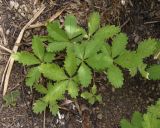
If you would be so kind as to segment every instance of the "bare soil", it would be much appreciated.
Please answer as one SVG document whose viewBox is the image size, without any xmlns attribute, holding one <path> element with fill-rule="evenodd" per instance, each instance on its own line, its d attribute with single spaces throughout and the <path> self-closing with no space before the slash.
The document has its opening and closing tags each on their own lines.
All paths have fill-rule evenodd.
<svg viewBox="0 0 160 128">
<path fill-rule="evenodd" d="M 4 103 L 2 99 L 2 91 L 3 87 L 0 87 L 0 128 L 43 128 L 44 120 L 45 118 L 45 124 L 46 128 L 119 128 L 120 119 L 124 117 L 129 119 L 134 111 L 145 112 L 148 105 L 154 103 L 160 96 L 160 81 L 153 81 L 145 80 L 139 75 L 133 78 L 129 77 L 128 72 L 124 70 L 125 76 L 125 82 L 123 88 L 114 90 L 102 74 L 96 74 L 95 80 L 103 97 L 103 104 L 96 104 L 92 106 L 80 99 L 77 102 L 76 108 L 74 108 L 75 103 L 67 105 L 60 111 L 61 117 L 53 117 L 47 110 L 45 114 L 37 115 L 32 112 L 32 108 L 33 102 L 37 99 L 38 95 L 25 86 L 24 79 L 26 73 L 26 69 L 15 62 L 11 75 L 8 92 L 16 89 L 20 90 L 21 94 L 16 107 L 4 107 Z M 50 0 L 44 2 L 47 7 L 41 16 L 36 20 L 40 22 L 45 21 L 58 11 L 65 8 L 64 12 L 59 17 L 60 21 L 64 22 L 64 16 L 68 13 L 72 13 L 76 15 L 80 24 L 85 27 L 87 26 L 87 19 L 90 12 L 99 11 L 101 15 L 101 24 L 113 24 L 122 26 L 122 32 L 126 32 L 129 37 L 129 41 L 128 48 L 135 49 L 139 41 L 149 37 L 160 38 L 160 0 L 126 0 L 124 5 L 121 1 L 113 0 L 58 0 L 54 1 Z M 12 48 L 19 33 L 22 28 L 40 7 L 41 1 L 39 0 L 24 0 L 26 1 L 18 0 L 0 0 L 0 25 L 4 32 L 7 42 L 3 42 L 3 38 L 0 34 L 0 44 L 12 50 Z M 27 30 L 24 35 L 20 48 L 20 50 L 30 50 L 32 35 L 42 35 L 46 34 L 45 28 L 34 28 L 36 29 Z M 0 78 L 2 77 L 2 73 L 10 54 L 0 49 Z M 79 106 L 83 110 L 81 115 L 78 111 L 77 106 Z M 150 64 L 154 62 L 149 59 L 145 60 Z"/>
</svg>

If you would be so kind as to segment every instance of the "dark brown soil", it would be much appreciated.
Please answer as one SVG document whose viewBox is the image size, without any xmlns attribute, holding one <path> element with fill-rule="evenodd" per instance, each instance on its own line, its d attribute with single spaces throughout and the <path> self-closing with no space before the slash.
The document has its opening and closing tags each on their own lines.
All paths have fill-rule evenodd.
<svg viewBox="0 0 160 128">
<path fill-rule="evenodd" d="M 46 128 L 81 128 L 83 125 L 83 128 L 118 128 L 120 120 L 124 117 L 126 118 L 130 118 L 133 112 L 136 111 L 145 112 L 148 105 L 154 103 L 160 96 L 160 81 L 150 81 L 142 79 L 139 75 L 133 78 L 129 77 L 128 72 L 124 71 L 125 75 L 125 82 L 123 88 L 114 90 L 103 75 L 96 75 L 95 80 L 103 97 L 103 104 L 88 105 L 86 102 L 79 99 L 75 109 L 75 103 L 64 106 L 60 112 L 62 119 L 59 117 L 54 117 L 48 112 L 45 113 L 45 124 Z M 38 19 L 37 21 L 45 21 L 62 8 L 66 7 L 64 11 L 59 18 L 63 23 L 63 17 L 68 13 L 74 13 L 82 26 L 86 27 L 87 20 L 89 12 L 99 11 L 101 15 L 102 24 L 112 24 L 121 25 L 122 31 L 126 32 L 129 37 L 129 43 L 128 48 L 135 49 L 139 41 L 151 37 L 160 38 L 160 0 L 125 0 L 125 5 L 122 4 L 120 0 L 58 0 L 55 2 L 48 0 L 45 3 L 47 7 L 43 13 Z M 24 85 L 24 77 L 26 73 L 26 69 L 15 62 L 12 72 L 9 84 L 8 92 L 18 88 L 21 92 L 21 96 L 18 100 L 16 107 L 10 107 L 8 108 L 4 107 L 2 99 L 2 87 L 0 87 L 1 92 L 0 95 L 0 128 L 42 128 L 44 123 L 44 114 L 38 115 L 34 114 L 31 109 L 33 103 L 37 96 L 37 95 Z M 0 25 L 3 29 L 8 44 L 3 44 L 3 41 L 0 41 L 1 44 L 11 49 L 20 31 L 33 15 L 33 14 L 40 6 L 40 1 L 34 5 L 34 0 L 27 0 L 23 1 L 19 0 L 0 0 Z M 31 40 L 33 35 L 45 34 L 46 32 L 44 28 L 36 28 L 25 32 L 20 49 L 30 49 Z M 2 75 L 2 71 L 3 71 L 9 56 L 9 54 L 1 50 L 0 53 L 0 78 Z M 16 1 L 19 5 L 16 7 L 11 8 L 11 5 L 10 1 Z M 81 116 L 77 109 L 77 105 L 83 110 Z M 147 60 L 149 64 L 152 61 Z M 0 36 L 0 40 L 2 40 L 1 34 Z"/>
</svg>

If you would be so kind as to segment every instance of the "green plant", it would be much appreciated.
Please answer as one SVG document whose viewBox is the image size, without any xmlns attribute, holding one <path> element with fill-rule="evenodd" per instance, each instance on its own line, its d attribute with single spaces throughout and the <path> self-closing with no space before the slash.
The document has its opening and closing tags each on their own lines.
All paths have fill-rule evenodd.
<svg viewBox="0 0 160 128">
<path fill-rule="evenodd" d="M 120 123 L 121 127 L 122 128 L 159 128 L 160 124 L 160 98 L 155 105 L 152 105 L 148 107 L 147 112 L 148 113 L 146 113 L 142 115 L 142 114 L 138 112 L 133 112 L 135 113 L 133 115 L 130 123 L 128 120 L 124 119 L 122 119 Z"/>
<path fill-rule="evenodd" d="M 153 64 L 155 65 L 151 65 L 147 70 L 147 71 L 149 74 L 149 78 L 153 80 L 160 80 L 160 64 Z M 156 49 L 154 53 L 154 59 L 157 59 L 159 62 L 160 58 L 160 42 L 158 42 L 156 46 Z"/>
<path fill-rule="evenodd" d="M 149 72 L 149 78 L 153 80 L 160 80 L 160 65 L 156 64 L 151 66 L 147 69 L 147 72 Z"/>
<path fill-rule="evenodd" d="M 102 102 L 102 98 L 100 94 L 98 96 L 97 93 L 97 89 L 96 85 L 92 85 L 94 86 L 92 87 L 90 92 L 86 91 L 85 90 L 82 94 L 81 92 L 81 97 L 87 100 L 88 100 L 89 103 L 93 105 L 96 101 L 101 102 Z"/>
<path fill-rule="evenodd" d="M 20 96 L 20 92 L 17 90 L 13 91 L 12 91 L 4 96 L 3 99 L 5 102 L 5 106 L 15 106 L 17 102 L 17 100 Z"/>
<path fill-rule="evenodd" d="M 128 40 L 127 35 L 121 32 L 120 27 L 112 25 L 107 25 L 103 27 L 100 27 L 100 15 L 96 12 L 90 15 L 88 22 L 88 31 L 78 26 L 76 19 L 73 15 L 68 15 L 65 19 L 64 26 L 60 25 L 59 21 L 55 21 L 51 23 L 48 23 L 47 27 L 48 35 L 46 36 L 34 36 L 32 41 L 32 45 L 33 53 L 26 52 L 21 52 L 13 54 L 13 58 L 24 65 L 31 66 L 26 77 L 26 85 L 34 88 L 40 93 L 44 95 L 34 103 L 33 109 L 35 113 L 40 113 L 44 110 L 49 106 L 51 112 L 55 115 L 58 110 L 58 102 L 64 98 L 64 94 L 68 93 L 72 98 L 77 98 L 78 95 L 85 99 L 89 100 L 90 103 L 94 103 L 96 101 L 101 101 L 100 95 L 96 96 L 96 91 L 92 91 L 93 87 L 90 92 L 82 92 L 86 89 L 95 84 L 94 81 L 93 72 L 98 72 L 105 73 L 110 83 L 116 88 L 122 87 L 124 79 L 123 74 L 121 68 L 125 68 L 129 70 L 131 75 L 134 76 L 138 71 L 146 78 L 148 78 L 148 72 L 144 71 L 147 65 L 143 61 L 143 59 L 152 55 L 155 49 L 156 40 L 150 38 L 142 42 L 141 41 L 136 51 L 131 51 L 126 49 L 127 42 Z M 89 96 L 85 97 L 85 93 L 89 93 Z"/>
</svg>

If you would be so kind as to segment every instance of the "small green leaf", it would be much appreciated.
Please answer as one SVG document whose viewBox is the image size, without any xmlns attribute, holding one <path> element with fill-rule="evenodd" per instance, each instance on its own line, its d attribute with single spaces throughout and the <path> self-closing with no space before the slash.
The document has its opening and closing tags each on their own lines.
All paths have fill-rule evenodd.
<svg viewBox="0 0 160 128">
<path fill-rule="evenodd" d="M 156 59 L 160 60 L 160 40 L 158 40 L 156 46 L 156 48 L 154 52 L 154 59 Z"/>
<path fill-rule="evenodd" d="M 102 102 L 102 96 L 100 95 L 96 95 L 96 99 L 98 102 Z"/>
<path fill-rule="evenodd" d="M 69 38 L 70 39 L 71 39 L 82 34 L 83 33 L 82 28 L 81 29 L 78 25 L 77 27 L 77 21 L 74 15 L 70 14 L 71 15 L 66 16 L 64 26 L 65 26 L 65 30 Z"/>
<path fill-rule="evenodd" d="M 68 46 L 68 42 L 51 42 L 53 43 L 49 43 L 47 47 L 47 51 L 50 52 L 57 52 L 62 51 Z"/>
<path fill-rule="evenodd" d="M 131 67 L 133 68 L 129 68 L 129 70 L 131 77 L 135 76 L 138 70 L 137 67 Z"/>
<path fill-rule="evenodd" d="M 44 62 L 49 63 L 51 63 L 55 58 L 55 54 L 51 52 L 46 52 L 44 55 Z"/>
<path fill-rule="evenodd" d="M 43 75 L 49 79 L 57 81 L 59 81 L 67 79 L 67 77 L 62 69 L 57 65 L 53 63 L 51 64 L 42 64 L 39 66 L 39 70 Z"/>
<path fill-rule="evenodd" d="M 38 67 L 32 67 L 34 68 L 30 68 L 26 77 L 26 80 L 25 81 L 27 86 L 32 87 L 34 83 L 38 82 L 39 78 L 40 78 L 41 74 L 39 71 Z"/>
<path fill-rule="evenodd" d="M 143 117 L 142 114 L 136 111 L 135 111 L 132 118 L 131 123 L 135 128 L 142 128 Z"/>
<path fill-rule="evenodd" d="M 145 70 L 147 66 L 148 65 L 143 63 L 139 65 L 138 68 L 141 74 L 144 78 L 149 79 L 149 73 L 146 71 Z"/>
<path fill-rule="evenodd" d="M 116 56 L 121 54 L 125 49 L 127 42 L 128 38 L 126 34 L 122 33 L 121 33 L 117 35 L 113 38 L 112 47 L 112 58 L 116 57 Z"/>
<path fill-rule="evenodd" d="M 110 66 L 107 72 L 107 76 L 109 81 L 115 88 L 119 88 L 122 87 L 123 83 L 124 80 L 122 71 L 116 66 L 112 65 L 111 68 Z"/>
<path fill-rule="evenodd" d="M 149 78 L 155 80 L 160 80 L 160 65 L 156 64 L 158 65 L 152 65 L 149 69 L 148 67 L 147 72 L 149 72 Z"/>
<path fill-rule="evenodd" d="M 83 87 L 89 87 L 87 86 L 91 83 L 92 75 L 91 69 L 84 63 L 82 63 L 78 71 L 78 75 L 80 82 L 81 83 Z"/>
<path fill-rule="evenodd" d="M 53 21 L 55 22 L 48 23 L 47 27 L 48 35 L 54 39 L 55 41 L 59 41 L 62 42 L 60 41 L 64 42 L 68 41 L 68 37 L 64 30 L 60 28 L 60 25 L 58 21 Z"/>
<path fill-rule="evenodd" d="M 12 56 L 14 59 L 20 63 L 22 63 L 24 65 L 30 66 L 31 65 L 40 64 L 41 62 L 31 53 L 24 51 L 21 52 L 13 53 Z"/>
<path fill-rule="evenodd" d="M 92 97 L 88 99 L 88 102 L 93 105 L 96 101 L 95 97 Z"/>
<path fill-rule="evenodd" d="M 92 88 L 91 89 L 92 94 L 95 95 L 97 92 L 97 88 L 95 84 L 94 84 Z"/>
<path fill-rule="evenodd" d="M 49 108 L 51 113 L 52 113 L 52 115 L 56 116 L 59 110 L 59 106 L 57 105 L 58 104 L 53 102 L 49 104 Z"/>
<path fill-rule="evenodd" d="M 95 38 L 93 39 L 98 39 L 99 41 L 103 41 L 112 37 L 118 33 L 120 32 L 120 28 L 121 27 L 112 25 L 108 25 L 106 26 L 101 28 L 97 31 L 93 37 Z"/>
<path fill-rule="evenodd" d="M 140 57 L 141 56 L 143 58 L 148 57 L 153 54 L 155 49 L 156 49 L 156 43 L 157 43 L 155 39 L 148 38 L 150 39 L 145 40 L 142 42 L 140 42 L 139 46 L 138 44 L 137 55 L 138 53 Z"/>
<path fill-rule="evenodd" d="M 19 90 L 14 90 L 16 91 L 13 91 L 9 93 L 4 96 L 3 97 L 4 102 L 5 100 L 5 105 L 7 106 L 11 106 L 9 105 L 14 106 L 15 106 L 17 102 L 17 100 L 20 96 L 20 94 Z"/>
<path fill-rule="evenodd" d="M 41 84 L 35 84 L 34 86 L 36 91 L 42 94 L 47 94 L 48 91 L 47 88 L 46 88 Z"/>
<path fill-rule="evenodd" d="M 67 88 L 68 92 L 72 98 L 76 98 L 78 95 L 79 88 L 78 87 L 77 83 L 75 83 L 75 82 L 71 80 L 70 82 L 69 80 L 68 89 Z"/>
<path fill-rule="evenodd" d="M 48 91 L 45 97 L 44 98 L 46 102 L 53 103 L 57 101 L 58 100 L 60 100 L 64 98 L 64 94 L 67 89 L 68 81 L 59 81 L 61 82 L 57 82 L 53 85 L 49 84 L 48 87 Z"/>
<path fill-rule="evenodd" d="M 35 55 L 41 60 L 43 60 L 43 58 L 45 50 L 43 43 L 40 37 L 36 36 L 34 36 L 32 40 L 32 48 Z"/>
<path fill-rule="evenodd" d="M 100 16 L 98 12 L 93 12 L 90 16 L 88 22 L 88 26 L 89 36 L 90 36 L 99 28 L 100 24 Z"/>
<path fill-rule="evenodd" d="M 75 44 L 74 46 L 74 50 L 76 57 L 80 58 L 78 59 L 83 59 L 84 58 L 85 48 L 85 43 L 80 43 L 82 44 Z"/>
<path fill-rule="evenodd" d="M 103 45 L 104 42 L 103 41 L 95 40 L 91 39 L 91 40 L 85 42 L 86 46 L 85 44 L 85 53 L 84 57 L 85 59 L 90 57 L 97 53 Z"/>
<path fill-rule="evenodd" d="M 112 64 L 113 66 L 113 59 L 109 56 L 103 53 L 98 54 L 94 55 L 86 60 L 87 64 L 93 68 L 93 69 L 98 70 L 102 70 L 106 69 L 106 68 L 111 66 Z"/>
<path fill-rule="evenodd" d="M 136 68 L 137 70 L 138 66 L 142 63 L 142 60 L 139 56 L 139 55 L 134 52 L 128 51 L 124 51 L 124 53 L 119 56 L 119 57 L 114 60 L 114 62 L 121 66 L 121 67 L 129 69 L 135 69 Z"/>
<path fill-rule="evenodd" d="M 70 76 L 74 75 L 75 71 L 76 73 L 77 67 L 76 57 L 73 50 L 71 49 L 73 48 L 68 48 L 67 51 L 67 55 L 65 59 L 64 64 L 65 69 L 69 75 Z"/>
<path fill-rule="evenodd" d="M 129 122 L 125 119 L 122 119 L 120 123 L 121 128 L 135 128 L 133 127 L 132 126 L 130 123 L 131 122 Z"/>
<path fill-rule="evenodd" d="M 102 47 L 101 48 L 102 53 L 106 54 L 107 56 L 111 56 L 111 47 L 108 43 L 104 43 Z"/>
<path fill-rule="evenodd" d="M 92 97 L 94 96 L 90 93 L 86 91 L 82 93 L 81 92 L 81 97 L 87 100 L 91 98 Z"/>
<path fill-rule="evenodd" d="M 42 100 L 37 100 L 33 105 L 33 112 L 37 114 L 39 113 L 43 113 L 41 112 L 45 111 L 46 108 L 48 104 Z"/>
</svg>

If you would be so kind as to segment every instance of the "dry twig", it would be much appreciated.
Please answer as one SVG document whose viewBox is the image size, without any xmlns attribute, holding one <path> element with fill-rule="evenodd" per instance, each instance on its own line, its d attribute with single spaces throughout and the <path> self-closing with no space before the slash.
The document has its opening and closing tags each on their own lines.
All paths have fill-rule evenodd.
<svg viewBox="0 0 160 128">
<path fill-rule="evenodd" d="M 3 95 L 5 95 L 7 90 L 8 86 L 9 79 L 12 68 L 13 66 L 14 60 L 10 55 L 10 57 L 6 65 L 5 70 L 2 77 L 1 86 L 4 85 L 3 90 Z M 13 48 L 13 52 L 17 52 L 17 51 L 19 47 L 19 45 L 23 36 L 25 30 L 36 20 L 43 11 L 45 8 L 45 7 L 43 4 L 42 7 L 40 9 L 34 16 L 22 29 L 17 39 Z"/>
<path fill-rule="evenodd" d="M 12 53 L 13 52 L 9 49 L 1 45 L 0 44 L 0 48 L 4 50 L 5 51 L 10 52 L 8 53 Z"/>
<path fill-rule="evenodd" d="M 62 9 L 54 14 L 55 15 L 51 16 L 49 20 L 48 21 L 48 22 L 52 22 L 53 21 L 62 14 L 62 12 L 66 9 L 64 8 Z M 46 22 L 40 22 L 33 24 L 28 27 L 27 29 L 30 29 L 39 27 L 46 26 Z"/>
<path fill-rule="evenodd" d="M 0 27 L 0 33 L 3 39 L 3 44 L 6 45 L 7 45 L 7 40 L 6 40 L 4 32 L 1 26 Z"/>
</svg>

